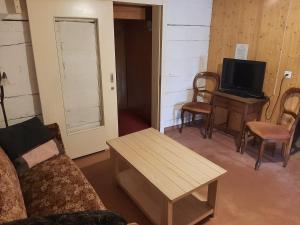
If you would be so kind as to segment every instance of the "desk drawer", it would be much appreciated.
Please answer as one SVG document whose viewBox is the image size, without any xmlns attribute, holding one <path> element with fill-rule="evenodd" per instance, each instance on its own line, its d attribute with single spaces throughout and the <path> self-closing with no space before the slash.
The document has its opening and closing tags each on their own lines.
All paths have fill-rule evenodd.
<svg viewBox="0 0 300 225">
<path fill-rule="evenodd" d="M 231 101 L 227 99 L 222 97 L 216 96 L 215 95 L 213 102 L 213 104 L 219 107 L 229 108 L 228 107 L 230 102 Z"/>
<path fill-rule="evenodd" d="M 244 103 L 235 101 L 230 101 L 229 104 L 228 108 L 233 111 L 235 112 L 242 113 L 244 112 L 244 109 L 246 106 Z"/>
<path fill-rule="evenodd" d="M 245 104 L 241 102 L 236 101 L 221 97 L 217 96 L 214 99 L 214 105 L 218 107 L 222 107 L 234 112 L 243 113 L 244 111 Z"/>
<path fill-rule="evenodd" d="M 250 105 L 248 107 L 248 111 L 249 115 L 251 113 L 259 113 L 261 111 L 264 104 L 258 103 Z"/>
</svg>

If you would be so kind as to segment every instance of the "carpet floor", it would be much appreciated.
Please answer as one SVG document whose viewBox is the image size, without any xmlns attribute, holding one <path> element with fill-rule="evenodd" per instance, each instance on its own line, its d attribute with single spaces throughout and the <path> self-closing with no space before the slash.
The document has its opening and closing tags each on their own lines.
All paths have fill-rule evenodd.
<svg viewBox="0 0 300 225">
<path fill-rule="evenodd" d="M 132 112 L 128 110 L 119 110 L 118 115 L 118 119 L 119 135 L 122 136 L 145 129 L 151 127 L 148 123 L 138 116 L 136 115 Z"/>
<path fill-rule="evenodd" d="M 213 132 L 213 139 L 203 139 L 197 127 L 185 127 L 181 135 L 177 129 L 168 130 L 165 134 L 226 169 L 229 172 L 220 180 L 219 185 L 217 212 L 215 218 L 210 218 L 201 223 L 209 225 L 300 225 L 300 152 L 296 153 L 292 155 L 286 168 L 283 168 L 280 156 L 280 150 L 276 152 L 275 157 L 267 156 L 264 160 L 259 171 L 253 169 L 255 164 L 257 147 L 250 145 L 244 155 L 237 153 L 233 138 L 220 132 Z M 113 166 L 110 160 L 105 160 L 82 168 L 83 172 L 94 187 L 106 206 L 108 208 L 119 213 L 130 222 L 136 221 L 141 225 L 151 225 L 151 223 L 131 200 L 116 184 L 113 178 Z"/>
</svg>

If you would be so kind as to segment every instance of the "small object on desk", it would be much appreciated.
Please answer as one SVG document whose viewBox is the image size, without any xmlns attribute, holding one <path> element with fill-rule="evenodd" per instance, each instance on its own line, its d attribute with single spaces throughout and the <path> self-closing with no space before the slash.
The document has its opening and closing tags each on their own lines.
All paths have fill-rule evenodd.
<svg viewBox="0 0 300 225">
<path fill-rule="evenodd" d="M 228 112 L 226 121 L 225 125 L 225 132 L 232 134 L 235 133 L 229 130 L 229 121 L 231 113 L 234 112 L 241 114 L 241 122 L 240 129 L 238 133 L 237 151 L 239 151 L 243 132 L 246 122 L 256 120 L 260 120 L 262 109 L 264 105 L 268 100 L 264 98 L 260 99 L 256 98 L 246 98 L 226 93 L 217 90 L 214 94 L 213 103 L 212 102 L 213 107 L 213 111 L 212 115 L 211 126 L 214 127 L 214 124 L 216 108 L 219 107 L 226 109 Z"/>
</svg>

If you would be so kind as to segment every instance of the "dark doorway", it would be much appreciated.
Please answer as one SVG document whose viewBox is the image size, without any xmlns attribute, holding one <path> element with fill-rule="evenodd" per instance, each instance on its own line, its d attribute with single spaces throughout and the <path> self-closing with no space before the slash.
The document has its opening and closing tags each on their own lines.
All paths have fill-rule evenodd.
<svg viewBox="0 0 300 225">
<path fill-rule="evenodd" d="M 151 7 L 145 9 L 146 14 L 145 19 L 134 20 L 126 19 L 115 19 L 115 40 L 116 62 L 117 83 L 118 103 L 119 119 L 118 117 L 119 127 L 119 135 L 121 136 L 147 128 L 151 126 L 151 96 L 152 62 L 152 40 Z"/>
</svg>

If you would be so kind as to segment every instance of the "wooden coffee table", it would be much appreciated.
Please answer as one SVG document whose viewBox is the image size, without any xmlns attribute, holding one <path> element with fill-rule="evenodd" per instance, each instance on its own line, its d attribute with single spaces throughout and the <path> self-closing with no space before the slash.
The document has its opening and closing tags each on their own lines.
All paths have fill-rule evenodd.
<svg viewBox="0 0 300 225">
<path fill-rule="evenodd" d="M 107 142 L 111 149 L 112 159 L 115 160 L 115 174 L 118 183 L 143 211 L 153 224 L 162 225 L 179 225 L 194 224 L 215 213 L 218 178 L 227 172 L 222 168 L 182 145 L 152 128 L 114 139 Z M 208 186 L 207 195 L 204 197 L 198 193 L 204 186 Z"/>
</svg>

